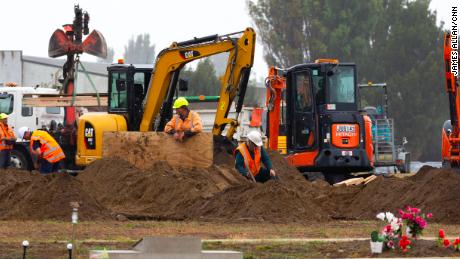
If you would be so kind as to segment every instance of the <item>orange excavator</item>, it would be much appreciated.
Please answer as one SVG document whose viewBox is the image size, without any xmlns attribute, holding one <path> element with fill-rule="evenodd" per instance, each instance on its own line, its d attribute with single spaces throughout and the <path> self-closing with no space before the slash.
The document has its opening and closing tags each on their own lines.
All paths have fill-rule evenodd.
<svg viewBox="0 0 460 259">
<path fill-rule="evenodd" d="M 288 69 L 270 68 L 269 75 L 266 80 L 268 117 L 267 128 L 267 136 L 270 149 L 277 150 L 286 155 L 287 160 L 296 167 L 309 179 L 324 177 L 330 183 L 335 183 L 349 178 L 352 172 L 365 172 L 373 169 L 372 123 L 369 117 L 360 113 L 358 106 L 358 87 L 356 77 L 356 65 L 352 63 L 341 63 L 334 59 L 320 59 L 312 63 L 297 65 Z"/>
<path fill-rule="evenodd" d="M 459 83 L 458 78 L 451 69 L 451 55 L 453 51 L 451 43 L 451 37 L 450 33 L 446 33 L 444 41 L 444 54 L 445 70 L 446 88 L 449 100 L 450 116 L 450 120 L 445 121 L 442 132 L 442 164 L 444 168 L 460 168 L 460 127 L 459 123 L 460 113 L 460 108 Z"/>
</svg>

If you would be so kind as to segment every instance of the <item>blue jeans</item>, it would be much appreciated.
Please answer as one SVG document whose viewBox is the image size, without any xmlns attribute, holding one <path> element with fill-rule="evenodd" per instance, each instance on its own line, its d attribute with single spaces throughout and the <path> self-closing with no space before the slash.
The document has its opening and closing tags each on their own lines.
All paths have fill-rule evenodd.
<svg viewBox="0 0 460 259">
<path fill-rule="evenodd" d="M 269 180 L 270 180 L 270 171 L 267 169 L 262 167 L 259 172 L 255 177 L 256 182 L 259 182 L 263 183 Z"/>
<path fill-rule="evenodd" d="M 1 169 L 5 169 L 9 167 L 10 165 L 11 154 L 11 150 L 1 150 L 0 153 L 0 167 Z"/>
<path fill-rule="evenodd" d="M 51 163 L 46 160 L 47 159 L 40 158 L 39 163 L 39 172 L 42 174 L 46 174 L 58 172 L 59 168 L 60 170 L 60 165 L 61 161 L 59 161 L 55 163 Z"/>
</svg>

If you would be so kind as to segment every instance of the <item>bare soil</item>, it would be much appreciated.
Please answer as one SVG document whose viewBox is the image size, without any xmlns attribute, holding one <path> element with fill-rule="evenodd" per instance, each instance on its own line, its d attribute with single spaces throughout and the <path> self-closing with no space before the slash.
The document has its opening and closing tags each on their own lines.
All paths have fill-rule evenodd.
<svg viewBox="0 0 460 259">
<path fill-rule="evenodd" d="M 460 205 L 460 197 L 458 194 L 460 191 L 460 174 L 456 171 L 448 169 L 437 169 L 427 166 L 423 166 L 415 176 L 404 178 L 398 178 L 394 177 L 386 178 L 382 176 L 365 186 L 345 189 L 341 188 L 332 191 L 332 193 L 342 191 L 346 193 L 349 198 L 342 206 L 338 205 L 339 209 L 340 215 L 349 219 L 372 219 L 378 212 L 385 211 L 390 211 L 397 213 L 399 208 L 403 208 L 408 205 L 421 208 L 424 213 L 432 212 L 434 216 L 430 221 L 434 222 L 451 223 L 460 224 Z M 333 199 L 337 195 L 330 195 Z"/>
<path fill-rule="evenodd" d="M 14 170 L 5 170 L 0 172 L 0 219 L 26 219 L 31 220 L 56 219 L 65 220 L 70 219 L 70 213 L 71 211 L 70 202 L 77 202 L 82 205 L 79 211 L 80 217 L 90 220 L 96 220 L 110 217 L 110 212 L 104 207 L 93 197 L 83 190 L 82 183 L 71 176 L 66 174 L 61 174 L 41 175 L 37 172 L 33 172 Z"/>
<path fill-rule="evenodd" d="M 85 220 L 108 219 L 127 220 L 192 220 L 226 222 L 242 221 L 265 222 L 322 222 L 340 219 L 374 219 L 377 213 L 383 211 L 391 211 L 395 213 L 406 205 L 417 206 L 425 212 L 431 212 L 435 215 L 431 221 L 446 223 L 460 223 L 460 195 L 460 174 L 454 171 L 424 167 L 415 176 L 403 178 L 390 177 L 386 178 L 381 176 L 367 185 L 348 187 L 333 187 L 322 181 L 308 182 L 278 153 L 270 153 L 274 167 L 280 177 L 279 181 L 270 181 L 264 184 L 250 182 L 235 171 L 233 167 L 233 157 L 224 152 L 215 155 L 215 164 L 207 169 L 172 167 L 165 162 L 159 161 L 147 170 L 141 170 L 120 159 L 105 159 L 94 162 L 75 178 L 64 173 L 44 176 L 34 173 L 12 170 L 3 171 L 0 175 L 0 219 L 44 219 L 67 220 L 71 217 L 69 203 L 75 201 L 80 203 L 80 219 Z"/>
</svg>

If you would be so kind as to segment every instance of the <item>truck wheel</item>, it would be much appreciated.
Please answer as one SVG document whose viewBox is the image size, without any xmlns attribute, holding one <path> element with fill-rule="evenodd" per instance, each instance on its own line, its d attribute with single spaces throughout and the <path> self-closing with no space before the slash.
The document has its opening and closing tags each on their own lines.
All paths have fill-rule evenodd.
<svg viewBox="0 0 460 259">
<path fill-rule="evenodd" d="M 28 170 L 29 168 L 29 162 L 25 155 L 20 151 L 16 150 L 12 150 L 11 155 L 11 167 L 21 169 Z"/>
</svg>

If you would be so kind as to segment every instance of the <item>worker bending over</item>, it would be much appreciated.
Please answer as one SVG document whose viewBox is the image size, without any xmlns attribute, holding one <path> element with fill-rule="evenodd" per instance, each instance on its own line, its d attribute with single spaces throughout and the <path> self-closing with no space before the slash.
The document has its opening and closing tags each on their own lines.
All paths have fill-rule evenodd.
<svg viewBox="0 0 460 259">
<path fill-rule="evenodd" d="M 263 146 L 262 138 L 260 133 L 256 131 L 252 131 L 248 133 L 246 142 L 239 145 L 235 151 L 235 166 L 238 171 L 244 176 L 249 179 L 255 182 L 265 182 L 271 179 L 277 179 L 276 173 L 272 168 L 272 164 L 270 159 L 266 150 Z M 261 167 L 261 161 L 265 165 L 266 169 Z"/>
<path fill-rule="evenodd" d="M 0 167 L 1 169 L 5 169 L 10 166 L 11 151 L 16 140 L 16 137 L 13 130 L 8 124 L 8 115 L 4 113 L 1 113 L 0 116 Z"/>
<path fill-rule="evenodd" d="M 198 133 L 202 132 L 202 122 L 200 117 L 198 113 L 190 110 L 188 101 L 184 97 L 180 97 L 175 100 L 173 107 L 176 111 L 176 115 L 166 124 L 164 131 L 169 134 L 174 135 L 174 139 L 181 141 Z"/>
<path fill-rule="evenodd" d="M 18 133 L 19 137 L 26 140 L 30 140 L 30 150 L 33 155 L 37 156 L 37 160 L 38 166 L 36 164 L 35 167 L 39 167 L 40 173 L 44 174 L 57 172 L 60 168 L 60 163 L 65 157 L 64 152 L 54 138 L 50 134 L 45 131 L 41 130 L 30 131 L 29 127 L 21 127 Z"/>
</svg>

